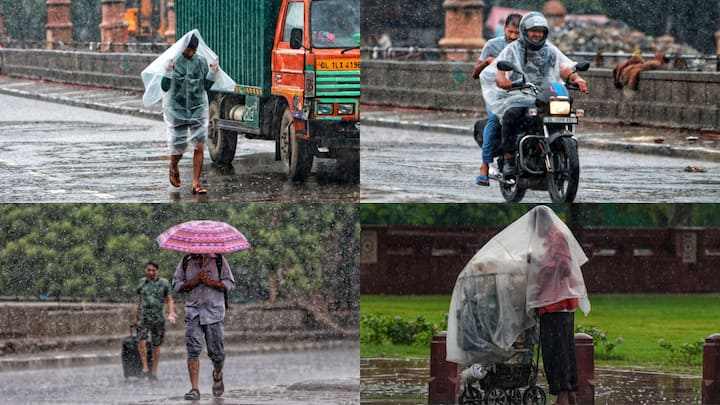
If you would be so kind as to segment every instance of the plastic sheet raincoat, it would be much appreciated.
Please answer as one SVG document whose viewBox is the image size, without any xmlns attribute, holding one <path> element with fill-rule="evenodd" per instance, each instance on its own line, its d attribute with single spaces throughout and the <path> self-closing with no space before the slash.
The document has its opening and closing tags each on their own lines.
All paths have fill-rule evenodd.
<svg viewBox="0 0 720 405">
<path fill-rule="evenodd" d="M 164 120 L 167 126 L 168 142 L 171 153 L 178 154 L 186 150 L 189 145 L 195 147 L 199 143 L 204 143 L 207 135 L 209 103 L 206 90 L 234 90 L 235 83 L 221 68 L 215 72 L 208 66 L 219 62 L 218 56 L 207 46 L 196 28 L 186 34 L 142 71 L 141 75 L 145 88 L 143 102 L 145 106 L 153 105 L 162 99 L 163 105 Z M 198 40 L 197 52 L 190 60 L 181 55 L 187 47 L 193 34 Z M 175 66 L 173 71 L 166 70 L 172 62 Z"/>
<path fill-rule="evenodd" d="M 580 268 L 587 260 L 586 256 L 568 228 L 547 206 L 537 206 L 511 224 L 485 244 L 466 265 L 458 277 L 453 291 L 448 320 L 447 343 L 447 360 L 466 365 L 478 363 L 486 366 L 503 362 L 512 357 L 515 352 L 512 345 L 521 334 L 536 324 L 535 309 L 569 298 L 577 298 L 581 309 L 586 315 L 591 309 Z"/>
<path fill-rule="evenodd" d="M 497 86 L 496 84 L 497 62 L 502 61 L 511 62 L 525 73 L 528 80 L 537 86 L 541 86 L 545 83 L 556 82 L 562 82 L 560 73 L 563 66 L 572 67 L 576 64 L 548 41 L 539 51 L 526 50 L 521 39 L 511 43 L 503 49 L 497 57 L 480 75 L 483 97 L 489 109 L 501 119 L 504 114 L 511 107 L 529 107 L 535 105 L 535 97 L 518 91 L 508 91 Z M 508 77 L 512 80 L 516 80 L 522 77 L 519 73 L 507 72 Z"/>
</svg>

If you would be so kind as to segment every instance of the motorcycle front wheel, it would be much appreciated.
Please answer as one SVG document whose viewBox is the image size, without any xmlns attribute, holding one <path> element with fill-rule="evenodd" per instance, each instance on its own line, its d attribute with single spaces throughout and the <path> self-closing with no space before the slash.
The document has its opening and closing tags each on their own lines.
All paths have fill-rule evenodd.
<svg viewBox="0 0 720 405">
<path fill-rule="evenodd" d="M 579 160 L 576 140 L 569 137 L 564 137 L 557 140 L 550 145 L 552 153 L 551 155 L 554 172 L 547 175 L 548 189 L 552 202 L 559 203 L 570 203 L 574 201 L 578 189 L 579 181 Z"/>
<path fill-rule="evenodd" d="M 520 202 L 524 197 L 526 189 L 518 186 L 518 179 L 519 178 L 515 177 L 515 184 L 511 185 L 504 183 L 500 182 L 500 190 L 502 195 L 507 202 Z"/>
</svg>

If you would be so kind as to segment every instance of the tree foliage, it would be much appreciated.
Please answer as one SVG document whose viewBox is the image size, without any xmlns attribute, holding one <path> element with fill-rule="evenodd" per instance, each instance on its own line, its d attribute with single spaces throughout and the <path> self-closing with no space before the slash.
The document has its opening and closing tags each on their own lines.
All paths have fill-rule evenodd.
<svg viewBox="0 0 720 405">
<path fill-rule="evenodd" d="M 0 9 L 5 15 L 7 34 L 9 38 L 25 41 L 41 41 L 46 39 L 47 9 L 46 0 L 0 0 Z M 100 41 L 100 25 L 102 21 L 101 2 L 96 0 L 72 0 L 70 7 L 73 37 L 73 41 L 86 42 Z"/>
<path fill-rule="evenodd" d="M 267 275 L 273 271 L 281 272 L 280 297 L 300 297 L 311 294 L 323 295 L 328 308 L 353 308 L 359 300 L 359 265 L 356 252 L 359 247 L 359 212 L 356 204 L 327 204 L 309 205 L 264 203 L 243 205 L 219 204 L 191 205 L 105 204 L 0 204 L 0 227 L 6 231 L 0 237 L 0 296 L 70 296 L 96 300 L 132 300 L 136 284 L 144 275 L 144 265 L 149 260 L 159 262 L 161 276 L 170 279 L 183 254 L 158 248 L 154 238 L 172 225 L 190 220 L 203 219 L 223 221 L 236 226 L 250 241 L 252 249 L 227 255 L 239 287 L 234 296 L 238 300 L 267 298 Z"/>
<path fill-rule="evenodd" d="M 634 28 L 649 35 L 656 36 L 667 34 L 674 36 L 678 42 L 688 44 L 706 54 L 716 54 L 716 44 L 714 34 L 720 27 L 717 22 L 720 18 L 720 5 L 717 1 L 696 2 L 689 6 L 687 2 L 683 0 L 632 1 L 618 0 L 611 0 L 600 2 L 592 0 L 562 0 L 569 14 L 604 14 L 613 19 L 622 21 Z M 541 11 L 546 1 L 540 0 L 496 0 L 485 2 L 488 10 L 492 6 L 499 6 Z"/>
</svg>

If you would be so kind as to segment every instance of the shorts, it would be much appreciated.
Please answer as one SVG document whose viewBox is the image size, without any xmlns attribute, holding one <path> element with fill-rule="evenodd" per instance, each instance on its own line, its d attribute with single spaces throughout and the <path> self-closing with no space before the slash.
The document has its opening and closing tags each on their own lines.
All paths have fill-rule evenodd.
<svg viewBox="0 0 720 405">
<path fill-rule="evenodd" d="M 224 327 L 224 322 L 220 321 L 212 324 L 204 325 L 200 325 L 200 316 L 190 319 L 186 319 L 186 338 L 187 360 L 197 360 L 202 350 L 203 337 L 207 347 L 208 356 L 214 364 L 218 364 L 223 363 L 225 358 L 223 337 Z"/>
<path fill-rule="evenodd" d="M 202 149 L 207 140 L 207 125 L 198 120 L 184 120 L 175 118 L 172 125 L 168 125 L 168 145 L 171 155 L 182 155 L 190 146 L 193 149 Z"/>
<path fill-rule="evenodd" d="M 148 332 L 151 337 L 151 343 L 153 347 L 156 347 L 162 345 L 164 339 L 165 329 L 165 325 L 164 320 L 143 320 L 138 324 L 137 329 L 138 340 L 148 340 Z"/>
</svg>

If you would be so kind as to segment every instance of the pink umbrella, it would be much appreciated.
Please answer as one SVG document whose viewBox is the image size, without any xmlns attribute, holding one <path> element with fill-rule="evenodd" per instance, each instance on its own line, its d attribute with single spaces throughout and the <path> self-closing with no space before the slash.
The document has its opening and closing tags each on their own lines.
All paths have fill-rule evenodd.
<svg viewBox="0 0 720 405">
<path fill-rule="evenodd" d="M 190 221 L 173 226 L 161 234 L 156 239 L 160 248 L 196 254 L 215 253 L 225 254 L 250 248 L 250 245 L 244 235 L 232 226 L 223 222 L 204 220 L 198 221 Z"/>
</svg>

